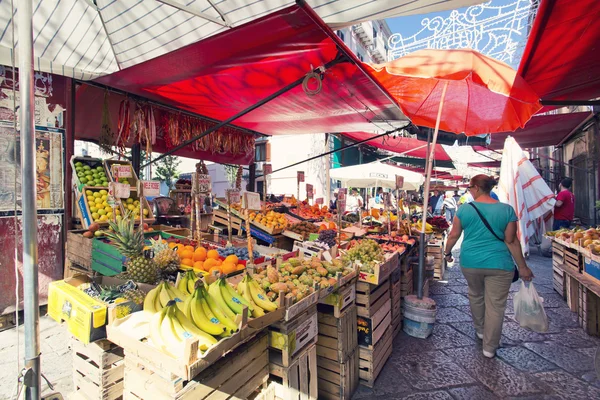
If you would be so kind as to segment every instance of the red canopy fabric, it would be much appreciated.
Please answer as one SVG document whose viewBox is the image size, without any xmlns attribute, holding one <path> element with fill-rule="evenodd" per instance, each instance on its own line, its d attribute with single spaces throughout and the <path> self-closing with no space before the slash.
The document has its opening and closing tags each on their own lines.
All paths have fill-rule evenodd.
<svg viewBox="0 0 600 400">
<path fill-rule="evenodd" d="M 519 73 L 539 95 L 544 100 L 587 100 L 600 97 L 600 75 L 598 71 L 600 61 L 600 8 L 597 0 L 543 0 L 540 5 L 529 36 L 519 68 Z"/>
<path fill-rule="evenodd" d="M 406 156 L 425 159 L 427 155 L 427 143 L 414 138 L 402 137 L 398 137 L 394 138 L 389 136 L 374 139 L 365 143 L 368 145 L 395 153 L 401 153 Z M 355 141 L 362 141 L 377 135 L 364 132 L 344 132 L 342 135 Z M 453 161 L 447 153 L 441 144 L 436 144 L 435 151 L 435 161 Z"/>
<path fill-rule="evenodd" d="M 453 175 L 446 171 L 432 170 L 432 178 L 448 180 L 461 180 L 464 178 L 459 175 Z M 415 172 L 421 173 L 425 174 L 425 168 L 406 166 L 400 166 L 393 164 L 389 164 L 392 165 L 397 166 L 400 168 Z"/>
<path fill-rule="evenodd" d="M 500 168 L 501 164 L 501 161 L 489 161 L 485 162 L 477 162 L 467 163 L 468 167 L 483 168 Z"/>
<path fill-rule="evenodd" d="M 341 48 L 347 60 L 328 69 L 324 74 L 321 92 L 310 97 L 300 85 L 236 120 L 235 125 L 270 135 L 330 132 L 341 132 L 351 130 L 387 130 L 405 125 L 407 119 L 389 95 L 362 66 L 360 62 L 341 41 L 307 5 L 295 5 L 246 24 L 148 61 L 98 79 L 100 83 L 221 121 L 234 115 L 301 78 L 311 71 L 335 59 Z M 403 121 L 393 126 L 384 121 Z"/>
<path fill-rule="evenodd" d="M 503 149 L 505 140 L 508 136 L 512 136 L 522 148 L 532 148 L 559 145 L 576 129 L 588 119 L 592 117 L 594 113 L 584 112 L 578 113 L 558 114 L 534 116 L 527 124 L 524 128 L 515 131 L 511 133 L 498 133 L 491 136 L 491 142 L 488 148 L 495 149 Z"/>
</svg>

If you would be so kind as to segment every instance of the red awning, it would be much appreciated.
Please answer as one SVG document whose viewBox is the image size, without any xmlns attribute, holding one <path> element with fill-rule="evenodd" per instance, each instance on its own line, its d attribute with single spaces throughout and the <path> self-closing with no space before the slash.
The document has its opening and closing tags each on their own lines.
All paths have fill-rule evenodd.
<svg viewBox="0 0 600 400">
<path fill-rule="evenodd" d="M 307 5 L 295 5 L 246 24 L 156 58 L 101 78 L 97 82 L 221 121 L 231 117 L 273 94 L 311 71 L 334 60 L 342 50 L 347 60 L 326 70 L 322 83 L 322 91 L 314 96 L 308 96 L 300 85 L 234 121 L 235 125 L 270 135 L 330 132 L 341 132 L 351 130 L 386 130 L 404 126 L 407 120 L 396 103 L 362 66 L 360 62 L 343 43 Z M 384 121 L 397 121 L 394 126 Z"/>
<path fill-rule="evenodd" d="M 432 178 L 447 180 L 461 180 L 464 178 L 459 175 L 453 175 L 446 171 L 441 171 L 433 169 L 432 172 Z M 406 166 L 401 166 L 393 164 L 389 164 L 404 169 L 411 171 L 425 174 L 425 168 Z"/>
<path fill-rule="evenodd" d="M 505 140 L 508 136 L 512 136 L 522 148 L 532 148 L 559 145 L 575 130 L 588 119 L 594 115 L 588 112 L 579 112 L 581 113 L 558 114 L 534 116 L 524 127 L 515 131 L 516 132 L 492 134 L 489 148 L 494 149 L 503 149 Z"/>
<path fill-rule="evenodd" d="M 426 159 L 427 154 L 427 143 L 414 138 L 402 137 L 393 138 L 390 136 L 386 136 L 371 140 L 365 143 L 371 146 L 384 150 L 405 155 L 411 157 Z M 350 139 L 357 141 L 367 140 L 368 138 L 377 135 L 364 132 L 345 132 L 341 134 Z M 453 161 L 441 145 L 437 144 L 435 148 L 435 161 Z"/>
<path fill-rule="evenodd" d="M 485 162 L 477 162 L 467 163 L 468 167 L 481 168 L 500 168 L 501 165 L 501 161 L 489 161 Z"/>
<path fill-rule="evenodd" d="M 598 72 L 600 63 L 600 8 L 597 0 L 543 0 L 540 5 L 520 63 L 519 73 L 537 93 L 542 100 L 587 100 L 600 97 L 600 76 Z"/>
</svg>

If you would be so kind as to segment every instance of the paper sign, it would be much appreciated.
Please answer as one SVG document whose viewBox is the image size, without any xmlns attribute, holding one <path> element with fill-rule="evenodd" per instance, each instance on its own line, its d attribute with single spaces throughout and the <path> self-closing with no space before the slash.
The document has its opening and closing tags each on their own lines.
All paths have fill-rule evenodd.
<svg viewBox="0 0 600 400">
<path fill-rule="evenodd" d="M 315 204 L 323 205 L 322 204 L 324 203 L 324 199 L 322 197 L 320 198 L 315 199 Z"/>
<path fill-rule="evenodd" d="M 117 198 L 129 198 L 130 196 L 130 188 L 129 184 L 125 184 L 113 182 L 112 182 L 110 183 L 109 184 L 109 196 L 111 196 Z"/>
<path fill-rule="evenodd" d="M 229 198 L 230 204 L 235 204 L 240 203 L 240 192 L 239 190 L 231 189 L 227 189 L 226 192 L 228 194 Z"/>
<path fill-rule="evenodd" d="M 211 179 L 210 175 L 202 174 L 197 174 L 197 184 L 198 192 L 201 193 L 207 193 L 211 192 Z"/>
<path fill-rule="evenodd" d="M 401 189 L 404 185 L 404 177 L 400 175 L 396 175 L 395 177 L 396 183 L 396 189 Z"/>
<path fill-rule="evenodd" d="M 265 164 L 263 167 L 263 175 L 268 175 L 272 174 L 272 165 L 270 164 Z"/>
<path fill-rule="evenodd" d="M 242 208 L 244 208 L 250 210 L 259 210 L 261 209 L 261 205 L 260 196 L 258 193 L 250 192 L 245 192 L 243 198 L 243 203 Z"/>
<path fill-rule="evenodd" d="M 384 205 L 390 207 L 392 206 L 391 201 L 391 193 L 387 192 L 383 192 L 385 193 L 382 193 L 382 197 Z"/>
<path fill-rule="evenodd" d="M 117 179 L 120 178 L 130 178 L 132 177 L 131 166 L 127 165 L 113 165 L 113 174 Z"/>
<path fill-rule="evenodd" d="M 346 207 L 346 200 L 347 188 L 340 188 L 338 194 L 337 205 L 338 213 L 342 213 L 345 211 Z"/>
<path fill-rule="evenodd" d="M 160 196 L 160 182 L 158 181 L 149 181 L 143 180 L 145 181 L 141 181 L 141 182 L 143 186 L 143 195 L 147 197 L 153 197 Z"/>
<path fill-rule="evenodd" d="M 306 184 L 306 188 L 307 198 L 312 199 L 314 195 L 314 189 L 312 184 Z"/>
<path fill-rule="evenodd" d="M 304 182 L 305 178 L 304 180 L 304 172 L 302 171 L 297 171 L 297 179 L 298 183 Z"/>
</svg>

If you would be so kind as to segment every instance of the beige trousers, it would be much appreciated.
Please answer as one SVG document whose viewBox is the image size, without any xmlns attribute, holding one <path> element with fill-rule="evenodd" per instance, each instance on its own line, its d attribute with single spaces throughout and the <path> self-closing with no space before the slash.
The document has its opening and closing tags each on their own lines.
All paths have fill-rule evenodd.
<svg viewBox="0 0 600 400">
<path fill-rule="evenodd" d="M 470 305 L 475 329 L 479 334 L 483 333 L 483 350 L 494 353 L 499 346 L 501 336 L 505 310 L 507 299 L 514 274 L 514 271 L 509 271 L 497 269 L 471 268 L 461 268 L 463 274 L 468 284 L 468 290 Z"/>
</svg>

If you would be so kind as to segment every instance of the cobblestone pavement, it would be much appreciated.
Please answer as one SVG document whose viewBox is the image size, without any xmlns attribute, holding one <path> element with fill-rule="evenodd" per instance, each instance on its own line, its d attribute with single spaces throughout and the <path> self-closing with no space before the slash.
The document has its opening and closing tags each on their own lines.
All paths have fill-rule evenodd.
<svg viewBox="0 0 600 400">
<path fill-rule="evenodd" d="M 467 285 L 458 265 L 448 267 L 445 280 L 432 283 L 429 294 L 438 304 L 437 322 L 432 335 L 427 340 L 413 338 L 402 332 L 395 338 L 393 351 L 372 390 L 361 385 L 353 399 L 455 400 L 538 399 L 548 400 L 561 399 L 600 399 L 600 382 L 593 367 L 593 358 L 596 350 L 600 345 L 600 338 L 589 336 L 579 327 L 575 313 L 571 312 L 562 297 L 553 290 L 551 259 L 534 254 L 529 257 L 528 264 L 535 274 L 534 285 L 543 298 L 550 325 L 548 332 L 541 334 L 521 328 L 514 318 L 513 298 L 519 288 L 520 282 L 512 285 L 508 301 L 500 348 L 495 359 L 486 359 L 482 353 L 481 341 L 476 338 L 467 297 Z"/>
</svg>

